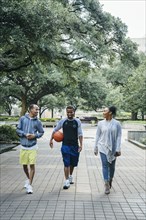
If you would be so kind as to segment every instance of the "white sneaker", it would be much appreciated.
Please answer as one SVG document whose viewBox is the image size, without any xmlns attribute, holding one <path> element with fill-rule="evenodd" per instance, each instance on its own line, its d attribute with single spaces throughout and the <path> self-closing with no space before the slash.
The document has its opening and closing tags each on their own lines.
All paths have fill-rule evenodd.
<svg viewBox="0 0 146 220">
<path fill-rule="evenodd" d="M 27 193 L 28 194 L 32 194 L 33 192 L 32 186 L 30 185 L 28 185 L 27 189 L 26 187 Z"/>
<path fill-rule="evenodd" d="M 68 189 L 70 187 L 70 183 L 68 179 L 67 179 L 64 184 L 63 189 Z"/>
<path fill-rule="evenodd" d="M 28 178 L 25 182 L 24 188 L 27 188 L 30 183 L 30 182 Z"/>
<path fill-rule="evenodd" d="M 71 175 L 70 174 L 69 179 L 70 184 L 74 184 L 73 180 L 73 176 Z"/>
</svg>

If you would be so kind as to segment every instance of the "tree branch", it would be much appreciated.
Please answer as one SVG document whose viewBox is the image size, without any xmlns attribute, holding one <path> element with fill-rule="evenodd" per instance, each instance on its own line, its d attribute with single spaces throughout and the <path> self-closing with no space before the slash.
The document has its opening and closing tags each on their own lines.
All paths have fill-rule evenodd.
<svg viewBox="0 0 146 220">
<path fill-rule="evenodd" d="M 23 68 L 27 67 L 32 64 L 32 61 L 29 62 L 24 64 L 20 64 L 19 66 L 12 67 L 8 67 L 4 64 L 2 64 L 1 60 L 0 62 L 0 71 L 6 72 L 10 72 L 19 70 Z"/>
</svg>

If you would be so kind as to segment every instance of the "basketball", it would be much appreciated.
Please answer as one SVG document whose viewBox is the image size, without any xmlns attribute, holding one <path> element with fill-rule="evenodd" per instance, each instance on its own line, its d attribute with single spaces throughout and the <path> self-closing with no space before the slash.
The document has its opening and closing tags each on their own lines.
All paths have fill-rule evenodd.
<svg viewBox="0 0 146 220">
<path fill-rule="evenodd" d="M 63 141 L 64 136 L 62 132 L 58 131 L 54 133 L 53 137 L 56 142 L 60 142 Z"/>
</svg>

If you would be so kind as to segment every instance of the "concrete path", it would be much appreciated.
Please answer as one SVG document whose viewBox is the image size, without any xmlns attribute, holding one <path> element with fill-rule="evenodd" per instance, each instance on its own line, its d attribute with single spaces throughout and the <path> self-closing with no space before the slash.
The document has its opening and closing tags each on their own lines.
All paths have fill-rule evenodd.
<svg viewBox="0 0 146 220">
<path fill-rule="evenodd" d="M 75 183 L 67 190 L 63 190 L 64 175 L 63 174 L 63 165 L 60 150 L 60 144 L 54 142 L 54 149 L 49 149 L 49 140 L 52 129 L 50 128 L 45 128 L 45 134 L 42 139 L 39 140 L 39 146 L 37 163 L 36 168 L 36 173 L 33 184 L 34 193 L 32 195 L 28 195 L 23 188 L 25 176 L 19 163 L 19 147 L 14 148 L 13 150 L 0 155 L 1 173 L 1 187 L 0 200 L 1 204 L 0 217 L 1 220 L 137 220 L 146 220 L 146 165 L 146 151 L 126 141 L 127 135 L 127 129 L 123 129 L 122 146 L 122 156 L 117 159 L 116 170 L 113 186 L 109 195 L 104 195 L 104 185 L 102 177 L 100 158 L 93 155 L 93 148 L 95 139 L 96 127 L 89 125 L 87 126 L 83 126 L 84 136 L 84 148 L 81 154 L 78 168 L 75 169 L 74 176 Z"/>
</svg>

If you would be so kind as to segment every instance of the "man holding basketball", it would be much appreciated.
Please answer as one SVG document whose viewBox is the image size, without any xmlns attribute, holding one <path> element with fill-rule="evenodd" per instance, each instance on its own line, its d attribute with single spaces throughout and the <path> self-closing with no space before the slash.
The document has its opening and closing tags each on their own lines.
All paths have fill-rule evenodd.
<svg viewBox="0 0 146 220">
<path fill-rule="evenodd" d="M 50 147 L 53 148 L 53 136 L 55 132 L 61 129 L 63 130 L 63 133 L 64 137 L 62 143 L 61 151 L 63 159 L 64 167 L 65 182 L 63 188 L 64 189 L 68 189 L 70 186 L 70 184 L 73 184 L 73 179 L 72 175 L 73 173 L 74 167 L 77 167 L 79 159 L 79 155 L 82 149 L 83 139 L 83 134 L 81 126 L 81 122 L 79 119 L 75 118 L 74 119 L 75 114 L 75 110 L 73 106 L 69 106 L 66 108 L 67 118 L 61 119 L 56 126 L 53 131 L 50 140 Z"/>
</svg>

